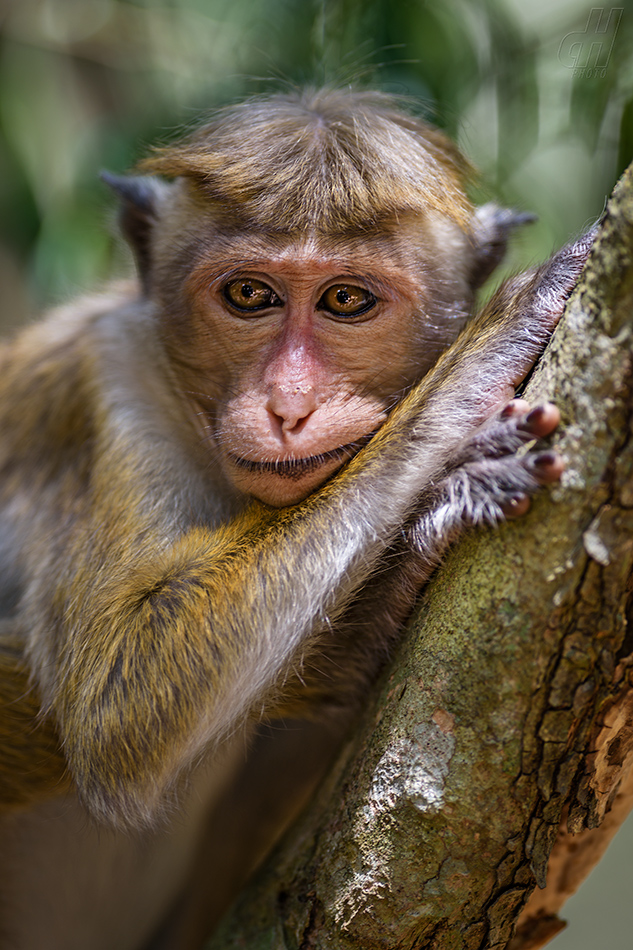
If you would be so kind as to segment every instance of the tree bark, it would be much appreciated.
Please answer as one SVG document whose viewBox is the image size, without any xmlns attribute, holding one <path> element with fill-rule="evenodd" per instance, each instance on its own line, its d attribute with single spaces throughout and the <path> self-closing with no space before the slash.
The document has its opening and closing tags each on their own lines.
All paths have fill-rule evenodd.
<svg viewBox="0 0 633 950">
<path fill-rule="evenodd" d="M 630 168 L 615 190 L 590 259 L 561 324 L 528 385 L 526 397 L 533 403 L 547 397 L 560 407 L 564 423 L 556 441 L 568 464 L 560 485 L 535 500 L 530 514 L 520 521 L 471 535 L 453 551 L 428 587 L 394 664 L 384 677 L 359 726 L 309 809 L 238 901 L 209 945 L 209 950 L 336 950 L 506 948 L 517 950 L 540 947 L 563 927 L 556 913 L 598 858 L 633 803 L 633 636 L 627 629 L 633 555 L 633 410 L 631 340 L 633 332 L 633 172 Z"/>
</svg>

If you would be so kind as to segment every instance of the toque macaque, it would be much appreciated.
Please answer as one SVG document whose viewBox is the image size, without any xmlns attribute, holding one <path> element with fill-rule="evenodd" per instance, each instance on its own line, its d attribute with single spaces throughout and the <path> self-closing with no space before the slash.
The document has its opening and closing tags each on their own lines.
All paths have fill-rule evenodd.
<svg viewBox="0 0 633 950">
<path fill-rule="evenodd" d="M 559 424 L 558 410 L 510 399 L 549 339 L 591 246 L 590 235 L 567 246 L 540 268 L 505 282 L 482 311 L 471 317 L 474 293 L 500 260 L 511 230 L 527 218 L 490 205 L 474 210 L 465 196 L 469 165 L 450 141 L 379 94 L 325 90 L 257 99 L 223 110 L 186 141 L 152 153 L 134 177 L 102 176 L 120 198 L 122 229 L 137 259 L 138 281 L 62 308 L 6 344 L 0 353 L 0 504 L 3 618 L 0 645 L 0 848 L 0 948 L 90 950 L 199 946 L 205 927 L 267 845 L 255 830 L 236 834 L 225 860 L 212 840 L 216 879 L 199 902 L 189 879 L 215 803 L 230 800 L 238 777 L 253 790 L 242 821 L 257 822 L 256 795 L 270 777 L 263 766 L 256 782 L 243 761 L 249 737 L 261 722 L 285 717 L 305 723 L 275 736 L 292 749 L 281 784 L 280 827 L 304 800 L 343 730 L 397 638 L 419 590 L 446 550 L 465 528 L 521 515 L 538 487 L 559 478 L 563 461 L 539 442 Z M 257 755 L 274 743 L 272 733 L 256 743 Z"/>
</svg>

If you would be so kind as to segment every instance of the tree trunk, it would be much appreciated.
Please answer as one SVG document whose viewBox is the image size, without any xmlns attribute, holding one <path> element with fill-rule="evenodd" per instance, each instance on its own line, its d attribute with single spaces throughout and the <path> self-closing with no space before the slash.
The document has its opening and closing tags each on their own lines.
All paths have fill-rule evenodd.
<svg viewBox="0 0 633 950">
<path fill-rule="evenodd" d="M 564 318 L 527 388 L 527 399 L 556 401 L 564 418 L 558 445 L 568 464 L 560 485 L 537 499 L 526 519 L 471 535 L 453 551 L 428 587 L 395 663 L 384 677 L 356 733 L 307 812 L 239 900 L 209 945 L 210 950 L 320 950 L 537 948 L 563 927 L 555 914 L 601 854 L 633 803 L 633 637 L 626 627 L 633 554 L 632 334 L 633 330 L 633 172 L 630 168 L 616 188 L 589 262 Z"/>
</svg>

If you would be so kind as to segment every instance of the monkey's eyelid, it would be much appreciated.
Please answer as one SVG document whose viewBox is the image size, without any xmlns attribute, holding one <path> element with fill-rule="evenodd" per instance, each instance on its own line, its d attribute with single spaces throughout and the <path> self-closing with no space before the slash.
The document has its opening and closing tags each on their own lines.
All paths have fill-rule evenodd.
<svg viewBox="0 0 633 950">
<path fill-rule="evenodd" d="M 271 308 L 283 307 L 284 302 L 274 290 L 266 283 L 256 278 L 238 277 L 225 283 L 221 290 L 222 296 L 232 310 L 240 314 L 249 314 L 260 313 Z M 242 306 L 236 299 L 235 287 L 241 284 L 241 290 L 245 299 L 246 305 Z M 254 302 L 249 306 L 246 302 L 252 297 Z M 246 287 L 250 287 L 250 294 L 245 293 Z"/>
<path fill-rule="evenodd" d="M 232 310 L 240 314 L 248 315 L 249 314 L 259 314 L 265 311 L 276 308 L 283 307 L 285 302 L 276 296 L 276 299 L 265 303 L 249 307 L 241 307 L 233 302 L 227 297 L 223 295 Z"/>
<path fill-rule="evenodd" d="M 324 312 L 338 319 L 351 321 L 370 312 L 375 307 L 378 302 L 378 298 L 370 291 L 366 291 L 367 299 L 366 303 L 360 305 L 356 309 L 348 311 L 340 309 L 325 303 L 325 295 L 333 288 L 329 288 L 321 297 L 316 305 L 316 309 Z"/>
<path fill-rule="evenodd" d="M 366 283 L 354 283 L 350 281 L 338 281 L 331 284 L 322 292 L 316 305 L 317 309 L 327 311 L 336 315 L 347 316 L 353 316 L 370 310 L 377 304 L 390 296 L 381 294 L 375 287 L 370 286 Z M 341 291 L 351 298 L 355 296 L 359 301 L 357 311 L 344 310 L 344 307 L 349 305 L 349 300 L 344 302 L 340 300 L 341 308 L 330 300 L 333 293 L 336 299 Z"/>
</svg>

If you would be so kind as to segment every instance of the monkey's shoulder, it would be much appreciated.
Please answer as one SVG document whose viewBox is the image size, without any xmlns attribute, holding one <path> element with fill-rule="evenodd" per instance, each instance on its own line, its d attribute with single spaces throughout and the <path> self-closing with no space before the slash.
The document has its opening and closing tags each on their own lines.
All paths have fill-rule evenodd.
<svg viewBox="0 0 633 950">
<path fill-rule="evenodd" d="M 124 358 L 135 342 L 129 328 L 132 323 L 142 321 L 137 284 L 126 282 L 114 285 L 100 294 L 83 297 L 53 310 L 0 345 L 0 459 L 8 452 L 16 463 L 26 453 L 30 459 L 47 445 L 61 451 L 73 441 L 86 442 L 90 417 L 99 411 L 104 359 L 116 351 Z"/>
<path fill-rule="evenodd" d="M 104 414 L 102 352 L 115 349 L 126 350 L 126 326 L 132 319 L 126 312 L 135 308 L 133 287 L 115 287 L 100 295 L 81 299 L 50 312 L 40 321 L 29 326 L 0 347 L 0 508 L 4 514 L 18 507 L 18 518 L 25 507 L 34 515 L 38 510 L 59 509 L 62 496 L 77 497 L 88 484 L 94 465 L 97 432 Z"/>
</svg>

